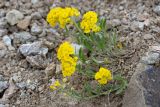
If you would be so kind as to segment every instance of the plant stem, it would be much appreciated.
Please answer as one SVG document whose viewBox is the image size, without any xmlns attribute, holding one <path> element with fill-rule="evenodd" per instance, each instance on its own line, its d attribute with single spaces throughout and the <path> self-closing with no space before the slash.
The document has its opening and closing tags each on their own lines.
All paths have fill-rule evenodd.
<svg viewBox="0 0 160 107">
<path fill-rule="evenodd" d="M 85 35 L 81 29 L 79 28 L 77 24 L 73 18 L 71 18 L 71 19 L 73 23 L 77 29 L 81 34 L 82 35 L 85 37 Z"/>
</svg>

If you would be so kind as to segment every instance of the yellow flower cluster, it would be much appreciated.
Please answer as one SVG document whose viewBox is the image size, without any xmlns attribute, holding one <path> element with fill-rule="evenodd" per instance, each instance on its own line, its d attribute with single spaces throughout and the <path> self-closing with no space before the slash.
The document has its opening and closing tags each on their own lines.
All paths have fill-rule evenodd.
<svg viewBox="0 0 160 107">
<path fill-rule="evenodd" d="M 108 81 L 112 80 L 112 78 L 111 71 L 102 67 L 101 67 L 97 73 L 95 75 L 95 79 L 101 84 L 107 84 Z"/>
<path fill-rule="evenodd" d="M 59 60 L 63 60 L 69 58 L 67 57 L 71 57 L 69 56 L 74 54 L 74 49 L 72 45 L 68 42 L 63 42 L 65 43 L 61 44 L 58 50 L 57 56 Z"/>
<path fill-rule="evenodd" d="M 70 76 L 74 73 L 76 69 L 76 65 L 78 58 L 78 57 L 73 56 L 74 54 L 74 49 L 72 45 L 68 42 L 65 42 L 61 44 L 58 50 L 57 56 L 58 58 L 61 62 L 62 69 L 62 73 L 64 77 L 69 76 Z"/>
<path fill-rule="evenodd" d="M 62 85 L 60 83 L 57 79 L 53 84 L 50 85 L 50 89 L 55 90 Z"/>
<path fill-rule="evenodd" d="M 47 21 L 50 25 L 54 27 L 57 23 L 59 23 L 61 28 L 64 28 L 66 25 L 67 24 L 71 22 L 71 17 L 76 16 L 76 17 L 80 15 L 80 13 L 76 8 L 70 7 L 60 8 L 62 7 L 58 7 L 51 9 L 47 16 Z"/>
<path fill-rule="evenodd" d="M 100 31 L 100 27 L 96 25 L 96 24 L 98 20 L 96 12 L 92 11 L 90 11 L 86 13 L 83 15 L 83 18 L 80 24 L 80 27 L 85 31 L 83 32 L 88 33 L 92 31 L 92 32 L 96 32 Z"/>
</svg>

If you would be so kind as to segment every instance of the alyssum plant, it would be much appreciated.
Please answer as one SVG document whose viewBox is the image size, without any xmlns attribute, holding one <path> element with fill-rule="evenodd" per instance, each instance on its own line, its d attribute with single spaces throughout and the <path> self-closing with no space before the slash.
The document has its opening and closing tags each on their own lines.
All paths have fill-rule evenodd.
<svg viewBox="0 0 160 107">
<path fill-rule="evenodd" d="M 126 88 L 127 84 L 126 80 L 118 73 L 115 74 L 108 69 L 109 64 L 106 58 L 117 54 L 115 54 L 119 48 L 118 46 L 117 35 L 115 30 L 110 31 L 112 32 L 107 32 L 106 19 L 99 19 L 97 13 L 93 11 L 89 11 L 84 14 L 80 20 L 80 12 L 76 8 L 70 7 L 60 8 L 62 7 L 56 7 L 51 9 L 47 16 L 47 22 L 53 27 L 59 25 L 61 29 L 65 29 L 67 36 L 74 35 L 75 40 L 77 47 L 68 41 L 64 41 L 59 47 L 57 53 L 57 59 L 61 62 L 62 74 L 62 78 L 53 80 L 50 86 L 50 90 L 56 90 L 79 99 L 88 99 L 98 97 L 102 95 L 106 95 L 112 93 L 118 94 L 122 93 L 125 88 Z M 74 30 L 69 29 L 68 26 L 69 24 L 74 26 Z"/>
</svg>

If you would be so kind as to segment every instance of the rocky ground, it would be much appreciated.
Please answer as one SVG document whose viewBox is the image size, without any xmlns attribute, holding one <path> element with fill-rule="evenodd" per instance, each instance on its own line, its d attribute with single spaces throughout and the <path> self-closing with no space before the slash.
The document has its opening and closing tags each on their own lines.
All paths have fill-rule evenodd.
<svg viewBox="0 0 160 107">
<path fill-rule="evenodd" d="M 145 63 L 154 64 L 158 62 L 154 60 L 159 59 L 159 51 L 153 54 L 149 54 L 145 57 L 143 57 L 148 50 L 150 46 L 154 45 L 158 45 L 157 51 L 159 49 L 160 37 L 160 1 L 158 0 L 98 0 L 61 0 L 60 2 L 57 0 L 0 0 L 0 68 L 0 107 L 69 107 L 76 107 L 74 106 L 83 107 L 133 107 L 131 106 L 126 106 L 125 101 L 123 104 L 123 97 L 111 97 L 109 100 L 107 96 L 89 101 L 78 102 L 73 100 L 62 98 L 54 93 L 48 90 L 48 79 L 46 78 L 56 72 L 60 72 L 60 67 L 59 63 L 56 58 L 56 51 L 59 43 L 66 39 L 63 33 L 59 30 L 52 28 L 47 24 L 46 20 L 46 16 L 49 11 L 49 9 L 55 6 L 73 6 L 79 9 L 83 13 L 89 10 L 93 10 L 100 14 L 99 16 L 107 18 L 107 22 L 108 28 L 118 28 L 119 41 L 123 43 L 123 46 L 126 51 L 115 65 L 116 67 L 112 69 L 113 71 L 117 69 L 121 71 L 126 77 L 129 80 L 137 69 L 136 67 L 141 58 Z M 156 105 L 152 107 L 160 107 Z M 145 87 L 149 88 L 145 84 L 144 88 Z M 125 98 L 129 98 L 126 95 Z"/>
</svg>

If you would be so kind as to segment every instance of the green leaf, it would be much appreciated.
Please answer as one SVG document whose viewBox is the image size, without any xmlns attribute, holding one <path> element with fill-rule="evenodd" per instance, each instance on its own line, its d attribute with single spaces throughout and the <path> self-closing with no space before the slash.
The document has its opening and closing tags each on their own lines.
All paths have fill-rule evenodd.
<svg viewBox="0 0 160 107">
<path fill-rule="evenodd" d="M 86 59 L 82 48 L 80 48 L 79 53 L 79 57 L 82 62 L 85 62 L 85 58 Z"/>
</svg>

